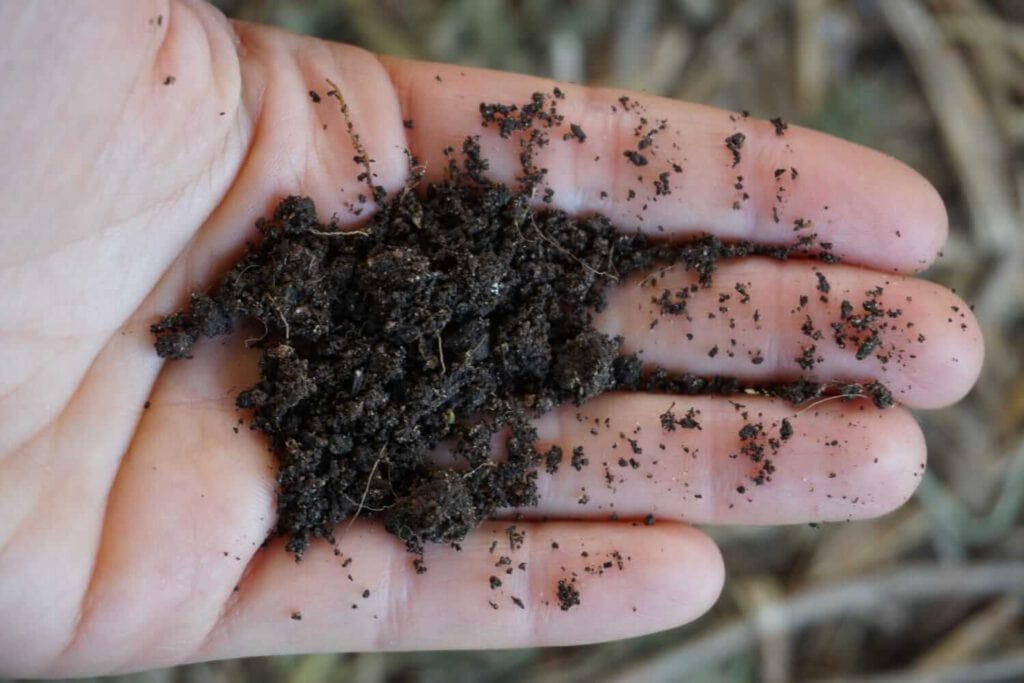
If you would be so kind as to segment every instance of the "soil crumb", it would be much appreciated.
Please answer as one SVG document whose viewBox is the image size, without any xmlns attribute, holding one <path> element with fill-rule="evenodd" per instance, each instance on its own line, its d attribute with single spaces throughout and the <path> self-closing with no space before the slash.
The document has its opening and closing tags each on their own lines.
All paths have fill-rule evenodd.
<svg viewBox="0 0 1024 683">
<path fill-rule="evenodd" d="M 575 586 L 575 579 L 561 579 L 558 583 L 556 592 L 559 605 L 562 611 L 568 611 L 571 607 L 581 605 L 580 592 Z"/>
<path fill-rule="evenodd" d="M 728 150 L 731 152 L 733 159 L 732 167 L 737 166 L 741 160 L 741 150 L 746 138 L 745 134 L 738 132 L 725 139 L 725 143 Z"/>
</svg>

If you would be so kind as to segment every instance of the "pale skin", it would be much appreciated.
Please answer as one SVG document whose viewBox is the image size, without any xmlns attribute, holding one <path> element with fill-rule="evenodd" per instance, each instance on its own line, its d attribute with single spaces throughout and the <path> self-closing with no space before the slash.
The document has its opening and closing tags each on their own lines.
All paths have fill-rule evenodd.
<svg viewBox="0 0 1024 683">
<path fill-rule="evenodd" d="M 314 104 L 306 92 L 326 93 L 328 77 L 343 91 L 380 183 L 393 192 L 403 185 L 407 145 L 438 179 L 443 147 L 479 132 L 495 179 L 513 179 L 515 150 L 479 124 L 478 102 L 522 102 L 555 84 L 534 78 L 383 58 L 352 48 L 229 21 L 204 4 L 149 1 L 112 3 L 5 3 L 0 9 L 0 121 L 0 292 L 0 674 L 65 676 L 119 672 L 209 659 L 277 653 L 427 648 L 477 648 L 579 643 L 632 636 L 685 623 L 711 607 L 723 583 L 723 563 L 714 543 L 690 524 L 812 522 L 876 517 L 909 498 L 925 463 L 924 438 L 906 407 L 877 412 L 865 401 L 832 401 L 806 411 L 756 396 L 741 401 L 768 423 L 790 415 L 796 433 L 781 453 L 774 481 L 756 488 L 749 480 L 749 463 L 734 458 L 741 417 L 721 398 L 680 399 L 678 406 L 699 408 L 703 430 L 661 432 L 657 417 L 672 401 L 657 395 L 608 395 L 582 408 L 585 414 L 620 426 L 595 435 L 567 409 L 542 419 L 541 438 L 564 446 L 586 443 L 591 466 L 540 478 L 542 501 L 526 523 L 524 546 L 509 554 L 504 521 L 487 524 L 454 549 L 429 547 L 421 576 L 399 542 L 362 520 L 339 531 L 339 558 L 326 543 L 314 543 L 300 565 L 275 542 L 259 550 L 274 520 L 274 462 L 259 434 L 235 426 L 234 395 L 255 378 L 255 352 L 239 353 L 244 336 L 199 344 L 191 362 L 163 362 L 154 353 L 148 325 L 215 281 L 254 233 L 252 224 L 286 194 L 310 194 L 322 215 L 359 225 L 346 204 L 365 191 L 342 118 L 332 100 Z M 636 121 L 610 111 L 621 93 L 564 84 L 563 113 L 588 133 L 586 145 L 557 138 L 543 155 L 556 205 L 575 214 L 599 210 L 624 225 L 680 237 L 700 232 L 777 243 L 793 240 L 793 219 L 810 218 L 844 264 L 743 260 L 722 267 L 715 293 L 745 281 L 761 321 L 737 314 L 739 352 L 708 357 L 712 340 L 728 338 L 725 318 L 665 319 L 650 330 L 649 291 L 623 282 L 599 324 L 653 361 L 675 369 L 764 380 L 795 376 L 801 314 L 791 312 L 800 293 L 812 294 L 807 313 L 825 330 L 841 300 L 884 284 L 884 301 L 917 325 L 888 337 L 907 357 L 887 366 L 824 342 L 813 375 L 861 381 L 881 377 L 903 406 L 934 409 L 959 400 L 975 382 L 983 356 L 978 325 L 955 294 L 911 276 L 934 260 L 946 236 L 946 214 L 937 193 L 915 172 L 883 155 L 793 125 L 779 138 L 769 123 L 709 108 L 638 95 L 652 117 L 669 119 L 661 148 L 677 143 L 687 161 L 671 195 L 650 203 L 641 221 L 628 189 L 648 197 L 652 178 L 623 160 Z M 608 487 L 600 463 L 617 461 L 618 432 L 641 424 L 642 469 L 612 467 L 617 480 Z M 563 612 L 554 597 L 556 582 L 576 570 L 583 604 Z M 800 178 L 787 182 L 782 221 L 772 221 L 776 167 L 798 167 Z M 827 304 L 816 301 L 814 267 L 826 274 L 836 295 Z M 736 169 L 723 139 L 740 129 L 748 136 Z M 627 561 L 599 576 L 583 570 L 617 550 Z M 493 565 L 503 552 L 530 568 L 508 574 Z M 735 175 L 742 174 L 750 199 L 733 211 Z M 629 523 L 649 513 L 659 518 L 653 527 Z M 693 303 L 713 311 L 717 297 Z"/>
</svg>

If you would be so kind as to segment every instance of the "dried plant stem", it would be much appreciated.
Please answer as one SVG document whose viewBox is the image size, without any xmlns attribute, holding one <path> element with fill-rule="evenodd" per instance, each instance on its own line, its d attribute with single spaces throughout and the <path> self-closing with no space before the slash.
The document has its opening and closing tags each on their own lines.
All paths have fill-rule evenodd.
<svg viewBox="0 0 1024 683">
<path fill-rule="evenodd" d="M 603 679 L 608 682 L 627 683 L 661 680 L 686 680 L 688 676 L 729 661 L 755 646 L 758 635 L 758 624 L 766 620 L 765 611 L 772 611 L 770 622 L 790 633 L 827 620 L 855 616 L 870 618 L 894 603 L 927 600 L 937 598 L 969 598 L 1005 594 L 1024 595 L 1024 562 L 993 562 L 980 564 L 945 567 L 906 565 L 897 570 L 843 583 L 812 587 L 796 594 L 792 598 L 759 608 L 739 621 L 665 651 L 660 652 L 620 673 Z"/>
</svg>

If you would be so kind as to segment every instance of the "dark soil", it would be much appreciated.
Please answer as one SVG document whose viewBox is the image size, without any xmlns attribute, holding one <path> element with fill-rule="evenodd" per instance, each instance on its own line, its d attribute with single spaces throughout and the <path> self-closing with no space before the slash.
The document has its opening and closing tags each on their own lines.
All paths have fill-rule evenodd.
<svg viewBox="0 0 1024 683">
<path fill-rule="evenodd" d="M 745 141 L 746 136 L 742 133 L 738 132 L 725 139 L 725 143 L 728 150 L 731 152 L 733 160 L 732 166 L 735 167 L 741 162 L 741 153 L 740 151 Z"/>
<path fill-rule="evenodd" d="M 788 128 L 788 124 L 780 117 L 770 118 L 770 122 L 773 126 L 775 130 L 775 135 L 782 136 Z"/>
<path fill-rule="evenodd" d="M 567 611 L 572 607 L 581 604 L 580 596 L 580 592 L 575 586 L 575 578 L 571 579 L 561 579 L 558 583 L 556 593 L 561 610 Z"/>
<path fill-rule="evenodd" d="M 252 412 L 252 426 L 266 434 L 280 463 L 277 534 L 288 537 L 287 548 L 299 557 L 315 536 L 333 541 L 339 524 L 357 517 L 376 519 L 418 553 L 426 543 L 455 543 L 500 508 L 536 505 L 538 468 L 555 471 L 564 460 L 561 448 L 538 453 L 532 419 L 564 403 L 580 404 L 606 391 L 644 389 L 684 395 L 740 393 L 749 388 L 733 378 L 676 376 L 658 368 L 643 370 L 639 358 L 620 354 L 622 340 L 597 332 L 590 318 L 605 305 L 605 288 L 631 273 L 670 263 L 698 273 L 698 286 L 661 295 L 662 314 L 682 314 L 692 293 L 710 284 L 717 261 L 754 255 L 784 258 L 795 255 L 834 260 L 810 235 L 787 248 L 721 242 L 712 236 L 674 245 L 618 230 L 602 215 L 575 219 L 560 211 L 534 209 L 530 203 L 545 174 L 533 165 L 533 150 L 549 142 L 545 130 L 563 125 L 553 98 L 538 93 L 524 106 L 481 104 L 482 119 L 506 137 L 521 136 L 523 171 L 517 188 L 489 182 L 476 139 L 467 137 L 459 156 L 451 152 L 447 181 L 422 188 L 413 173 L 406 188 L 388 199 L 380 187 L 370 187 L 379 209 L 361 230 L 346 232 L 334 223 L 319 220 L 311 199 L 291 196 L 280 203 L 271 218 L 256 223 L 260 237 L 209 293 L 193 293 L 189 307 L 153 324 L 158 355 L 171 359 L 189 358 L 199 338 L 229 334 L 240 320 L 258 320 L 264 333 L 250 343 L 262 349 L 259 382 L 238 394 L 237 405 Z M 870 395 L 880 407 L 892 402 L 883 385 L 837 385 L 803 381 L 759 390 L 797 403 L 827 395 Z M 697 412 L 685 409 L 661 416 L 665 426 L 700 430 Z M 439 466 L 430 455 L 441 443 L 450 447 L 457 465 Z M 579 592 L 568 583 L 557 591 L 563 610 L 579 603 Z M 577 471 L 588 464 L 582 447 L 575 447 L 569 462 Z M 761 460 L 759 433 L 747 435 L 751 459 Z M 585 134 L 573 123 L 565 144 L 584 144 Z M 743 137 L 738 132 L 726 142 L 738 163 Z M 861 341 L 858 357 L 872 353 L 878 344 L 869 337 Z M 496 437 L 504 441 L 505 456 L 496 459 L 491 446 Z M 640 152 L 625 150 L 624 155 L 639 166 Z M 787 421 L 781 439 L 792 433 Z"/>
</svg>

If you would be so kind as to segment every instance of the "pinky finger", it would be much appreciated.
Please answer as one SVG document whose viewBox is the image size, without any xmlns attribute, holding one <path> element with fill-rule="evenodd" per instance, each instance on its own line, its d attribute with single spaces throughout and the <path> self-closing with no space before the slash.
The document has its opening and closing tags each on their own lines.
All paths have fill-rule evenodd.
<svg viewBox="0 0 1024 683">
<path fill-rule="evenodd" d="M 717 547 L 703 533 L 682 524 L 662 523 L 650 527 L 625 523 L 562 522 L 558 523 L 520 523 L 510 532 L 508 523 L 488 523 L 469 536 L 458 550 L 445 546 L 428 547 L 422 563 L 425 570 L 418 574 L 412 557 L 394 538 L 368 526 L 356 523 L 338 544 L 339 556 L 323 543 L 313 545 L 299 565 L 276 544 L 257 557 L 222 620 L 195 659 L 202 660 L 256 655 L 327 651 L 498 648 L 578 644 L 635 636 L 676 626 L 698 617 L 714 603 L 723 583 L 723 564 Z"/>
</svg>

